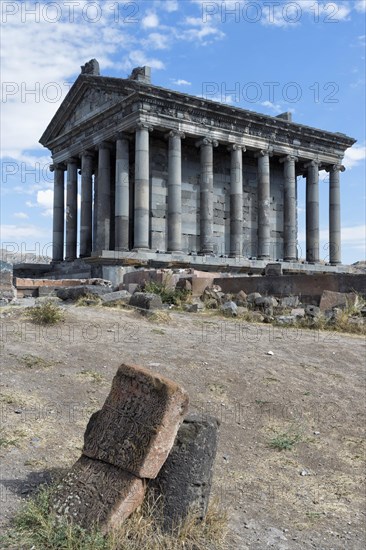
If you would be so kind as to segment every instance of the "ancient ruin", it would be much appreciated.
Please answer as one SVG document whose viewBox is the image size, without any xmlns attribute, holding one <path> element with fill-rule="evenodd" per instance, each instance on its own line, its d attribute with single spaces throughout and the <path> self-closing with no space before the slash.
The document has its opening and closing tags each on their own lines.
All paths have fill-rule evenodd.
<svg viewBox="0 0 366 550">
<path fill-rule="evenodd" d="M 341 262 L 340 177 L 344 152 L 356 142 L 342 133 L 332 133 L 293 122 L 289 112 L 273 117 L 152 85 L 150 67 L 135 68 L 128 79 L 100 76 L 98 61 L 92 59 L 85 66 L 39 141 L 52 152 L 54 177 L 53 257 L 54 263 L 73 262 L 79 257 L 94 265 L 126 265 L 131 258 L 168 264 L 175 261 L 197 266 L 218 266 L 224 262 L 227 266 L 264 268 L 268 262 L 279 261 L 289 270 L 316 270 L 321 260 L 319 247 L 319 174 L 323 169 L 329 173 L 329 254 L 322 271 L 339 271 Z M 297 186 L 303 184 L 298 175 L 306 178 L 306 251 L 298 251 Z M 81 210 L 78 220 L 77 197 L 80 188 Z M 66 180 L 66 217 L 64 206 Z M 298 262 L 306 257 L 305 265 Z"/>
</svg>

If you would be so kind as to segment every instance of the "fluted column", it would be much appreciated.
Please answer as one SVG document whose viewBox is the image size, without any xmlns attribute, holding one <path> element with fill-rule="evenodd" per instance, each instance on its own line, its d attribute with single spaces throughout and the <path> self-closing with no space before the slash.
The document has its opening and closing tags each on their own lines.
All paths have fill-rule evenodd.
<svg viewBox="0 0 366 550">
<path fill-rule="evenodd" d="M 340 194 L 340 172 L 345 172 L 345 167 L 341 165 L 336 164 L 327 168 L 327 172 L 329 172 L 329 238 L 330 262 L 333 266 L 341 263 L 341 217 Z"/>
<path fill-rule="evenodd" d="M 195 144 L 200 147 L 201 163 L 200 203 L 200 254 L 212 254 L 214 249 L 213 244 L 213 147 L 218 146 L 218 142 L 209 138 L 205 138 Z"/>
<path fill-rule="evenodd" d="M 237 257 L 242 255 L 243 241 L 243 180 L 242 151 L 246 150 L 244 146 L 233 144 L 228 147 L 228 149 L 231 153 L 231 169 L 230 192 L 230 257 Z"/>
<path fill-rule="evenodd" d="M 182 171 L 181 148 L 181 139 L 185 137 L 184 133 L 174 130 L 169 133 L 168 171 L 168 252 L 182 252 L 182 204 L 181 189 Z"/>
<path fill-rule="evenodd" d="M 109 250 L 110 242 L 110 180 L 111 176 L 110 155 L 110 145 L 108 142 L 104 142 L 99 145 L 98 154 L 98 174 L 97 183 L 98 187 L 96 195 L 97 196 L 96 215 L 96 231 L 95 248 L 99 253 L 103 250 Z"/>
<path fill-rule="evenodd" d="M 304 165 L 307 169 L 306 180 L 306 260 L 312 263 L 319 263 L 319 163 L 315 161 L 312 161 Z"/>
<path fill-rule="evenodd" d="M 67 186 L 66 209 L 66 253 L 65 260 L 72 260 L 76 259 L 77 239 L 77 181 L 78 159 L 70 159 L 67 163 Z"/>
<path fill-rule="evenodd" d="M 119 135 L 116 144 L 116 179 L 115 202 L 115 246 L 116 250 L 125 251 L 129 250 L 129 165 L 129 138 Z"/>
<path fill-rule="evenodd" d="M 149 249 L 150 245 L 150 195 L 149 172 L 149 133 L 153 129 L 146 124 L 142 123 L 138 123 L 136 131 L 135 144 L 135 197 L 134 220 L 134 248 L 138 250 L 141 249 Z"/>
<path fill-rule="evenodd" d="M 53 261 L 62 261 L 64 252 L 64 175 L 65 167 L 62 165 L 53 165 L 49 168 L 54 172 L 54 184 L 53 207 L 53 249 L 52 257 Z"/>
<path fill-rule="evenodd" d="M 87 151 L 82 153 L 81 158 L 81 201 L 80 224 L 80 257 L 88 257 L 91 255 L 92 245 L 92 185 L 93 170 L 94 154 Z"/>
<path fill-rule="evenodd" d="M 280 159 L 280 163 L 284 163 L 284 261 L 293 261 L 297 259 L 297 211 L 296 188 L 296 177 L 295 164 L 298 159 L 292 154 Z"/>
<path fill-rule="evenodd" d="M 258 159 L 258 186 L 257 190 L 258 196 L 258 259 L 266 259 L 270 258 L 270 159 L 270 150 L 261 150 L 256 156 Z"/>
</svg>

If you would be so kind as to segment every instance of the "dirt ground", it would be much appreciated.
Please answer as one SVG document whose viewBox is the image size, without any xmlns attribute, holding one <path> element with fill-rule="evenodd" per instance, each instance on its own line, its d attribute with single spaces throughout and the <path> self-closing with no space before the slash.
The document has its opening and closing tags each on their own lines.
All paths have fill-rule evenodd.
<svg viewBox="0 0 366 550">
<path fill-rule="evenodd" d="M 89 416 L 103 404 L 118 366 L 123 362 L 135 363 L 167 376 L 183 385 L 190 393 L 190 410 L 215 415 L 221 419 L 219 447 L 215 466 L 213 490 L 229 513 L 230 545 L 233 549 L 363 549 L 365 545 L 365 491 L 364 466 L 365 444 L 365 338 L 306 330 L 283 329 L 237 321 L 204 314 L 172 313 L 169 323 L 153 322 L 132 311 L 100 307 L 78 307 L 66 306 L 66 322 L 52 328 L 39 328 L 25 320 L 22 309 L 14 307 L 2 314 L 0 408 L 1 508 L 1 525 L 3 530 L 23 499 L 30 495 L 40 483 L 48 480 L 53 473 L 71 465 L 80 456 L 84 432 Z M 281 451 L 270 446 L 271 439 L 285 434 L 298 439 L 292 449 Z"/>
</svg>

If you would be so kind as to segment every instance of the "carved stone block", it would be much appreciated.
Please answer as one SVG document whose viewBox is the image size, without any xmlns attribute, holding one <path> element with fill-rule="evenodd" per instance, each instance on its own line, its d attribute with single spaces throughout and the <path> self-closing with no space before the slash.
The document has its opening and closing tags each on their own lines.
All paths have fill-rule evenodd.
<svg viewBox="0 0 366 550">
<path fill-rule="evenodd" d="M 82 456 L 73 466 L 57 486 L 51 500 L 51 508 L 59 515 L 67 518 L 89 530 L 93 525 L 98 526 L 104 532 L 117 527 L 137 508 L 142 504 L 145 493 L 145 482 L 131 474 L 109 464 Z"/>
<path fill-rule="evenodd" d="M 188 394 L 179 386 L 168 379 L 140 367 L 122 364 L 119 368 L 114 378 L 111 390 L 101 410 L 91 417 L 84 436 L 84 444 L 83 455 L 103 461 L 119 467 L 141 478 L 155 478 L 166 459 L 173 445 L 179 427 L 187 411 L 188 405 Z"/>
</svg>

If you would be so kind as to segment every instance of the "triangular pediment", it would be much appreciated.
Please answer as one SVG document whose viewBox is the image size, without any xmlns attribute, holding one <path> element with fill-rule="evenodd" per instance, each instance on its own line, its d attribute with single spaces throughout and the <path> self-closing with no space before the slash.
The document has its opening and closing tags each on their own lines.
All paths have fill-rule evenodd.
<svg viewBox="0 0 366 550">
<path fill-rule="evenodd" d="M 60 106 L 41 138 L 39 142 L 46 147 L 60 136 L 66 134 L 82 124 L 104 112 L 114 105 L 122 101 L 129 93 L 123 89 L 123 86 L 108 86 L 104 81 L 103 77 L 79 77 Z"/>
</svg>

